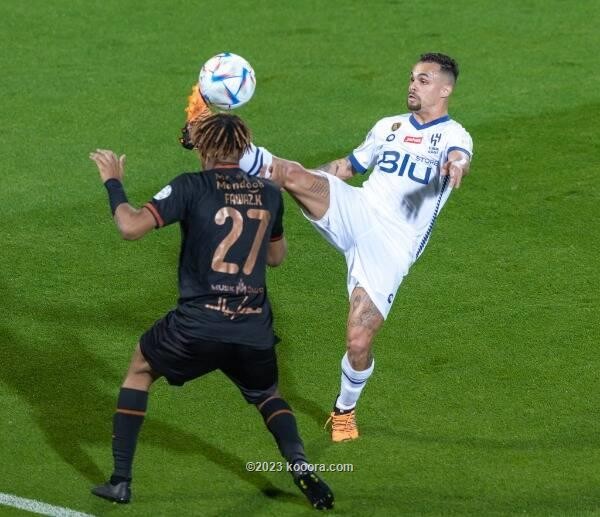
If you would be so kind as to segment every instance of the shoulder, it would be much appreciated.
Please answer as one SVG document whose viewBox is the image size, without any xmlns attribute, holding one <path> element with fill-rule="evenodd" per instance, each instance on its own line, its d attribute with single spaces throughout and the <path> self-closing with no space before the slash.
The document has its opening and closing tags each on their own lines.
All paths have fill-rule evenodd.
<svg viewBox="0 0 600 517">
<path fill-rule="evenodd" d="M 181 174 L 171 184 L 175 192 L 177 190 L 179 195 L 191 200 L 194 199 L 196 200 L 205 196 L 214 190 L 216 182 L 216 179 L 213 171 L 198 171 L 196 172 L 185 172 Z"/>
<path fill-rule="evenodd" d="M 182 173 L 172 179 L 159 191 L 152 197 L 156 202 L 170 197 L 172 194 L 179 195 L 187 193 L 189 190 L 191 178 L 195 173 Z"/>
<path fill-rule="evenodd" d="M 180 182 L 183 187 L 189 190 L 189 194 L 196 195 L 204 193 L 209 185 L 214 184 L 214 176 L 213 171 L 198 171 L 196 172 L 186 172 L 180 175 Z"/>
<path fill-rule="evenodd" d="M 187 185 L 192 184 L 198 182 L 200 177 L 204 173 L 198 172 L 183 172 L 177 176 L 172 180 L 171 180 L 170 184 L 183 184 Z"/>
<path fill-rule="evenodd" d="M 283 199 L 281 193 L 281 189 L 277 184 L 270 180 L 253 178 L 252 177 L 248 180 L 258 182 L 260 188 L 262 188 L 264 192 L 268 193 L 269 195 L 279 199 Z"/>
<path fill-rule="evenodd" d="M 471 136 L 467 130 L 458 122 L 451 119 L 448 123 L 448 130 L 447 128 L 449 150 L 455 149 L 465 151 L 470 156 L 473 154 L 473 141 Z"/>
<path fill-rule="evenodd" d="M 447 130 L 451 132 L 454 132 L 458 134 L 469 134 L 465 127 L 459 122 L 451 118 L 447 123 Z"/>
<path fill-rule="evenodd" d="M 265 205 L 265 207 L 271 210 L 278 211 L 282 208 L 284 202 L 281 189 L 277 184 L 270 180 L 264 179 L 250 178 L 261 183 L 259 188 L 262 192 L 262 199 Z"/>
<path fill-rule="evenodd" d="M 410 114 L 401 114 L 399 115 L 394 115 L 385 117 L 377 121 L 373 127 L 374 130 L 387 132 L 394 131 L 400 127 L 408 122 Z"/>
<path fill-rule="evenodd" d="M 385 117 L 378 120 L 374 125 L 367 136 L 366 140 L 373 139 L 376 141 L 384 140 L 389 134 L 395 132 L 399 129 L 406 127 L 409 122 L 409 114 L 403 114 L 399 115 L 394 115 Z"/>
</svg>

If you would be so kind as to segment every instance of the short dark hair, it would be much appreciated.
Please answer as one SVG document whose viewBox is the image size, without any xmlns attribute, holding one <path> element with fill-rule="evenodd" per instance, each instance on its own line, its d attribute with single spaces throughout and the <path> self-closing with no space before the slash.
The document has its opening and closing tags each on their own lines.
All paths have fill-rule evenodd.
<svg viewBox="0 0 600 517">
<path fill-rule="evenodd" d="M 241 118 L 237 115 L 222 113 L 217 113 L 203 120 L 200 120 L 193 124 L 190 130 L 191 142 L 196 150 L 204 157 L 210 156 L 215 159 L 220 160 L 228 158 L 240 159 L 242 156 L 250 147 L 252 139 L 251 131 Z"/>
<path fill-rule="evenodd" d="M 447 73 L 453 76 L 454 81 L 456 81 L 458 77 L 459 73 L 459 69 L 458 64 L 454 59 L 447 55 L 439 53 L 425 53 L 420 56 L 419 62 L 430 62 L 439 64 L 442 71 Z"/>
</svg>

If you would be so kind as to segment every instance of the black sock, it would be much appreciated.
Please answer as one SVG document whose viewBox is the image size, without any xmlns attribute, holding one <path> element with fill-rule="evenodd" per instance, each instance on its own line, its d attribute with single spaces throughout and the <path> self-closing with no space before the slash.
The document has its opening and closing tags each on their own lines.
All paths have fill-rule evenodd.
<svg viewBox="0 0 600 517">
<path fill-rule="evenodd" d="M 295 417 L 290 407 L 285 400 L 277 397 L 268 399 L 258 406 L 268 429 L 274 437 L 281 453 L 288 463 L 293 464 L 297 462 L 306 462 L 303 443 L 299 435 Z"/>
<path fill-rule="evenodd" d="M 114 462 L 114 470 L 110 480 L 112 484 L 131 480 L 133 458 L 137 442 L 139 431 L 142 425 L 147 407 L 148 392 L 129 388 L 121 388 L 113 421 L 113 434 L 112 447 Z"/>
</svg>

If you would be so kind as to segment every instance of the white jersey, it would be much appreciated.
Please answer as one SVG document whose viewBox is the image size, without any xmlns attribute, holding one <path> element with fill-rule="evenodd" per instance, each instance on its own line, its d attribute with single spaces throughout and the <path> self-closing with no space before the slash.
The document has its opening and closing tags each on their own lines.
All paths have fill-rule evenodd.
<svg viewBox="0 0 600 517">
<path fill-rule="evenodd" d="M 373 166 L 371 176 L 363 184 L 364 193 L 370 204 L 383 215 L 388 222 L 403 221 L 412 227 L 416 240 L 414 259 L 419 257 L 427 243 L 436 218 L 450 195 L 449 176 L 440 176 L 440 169 L 452 150 L 459 150 L 472 157 L 472 139 L 465 129 L 447 115 L 425 124 L 420 124 L 411 113 L 385 118 L 377 122 L 364 141 L 349 157 L 354 169 L 362 175 Z"/>
<path fill-rule="evenodd" d="M 371 175 L 361 188 L 351 186 L 334 175 L 318 172 L 329 180 L 330 190 L 329 208 L 322 218 L 316 220 L 308 214 L 304 214 L 325 238 L 344 255 L 348 266 L 347 285 L 349 297 L 357 286 L 364 288 L 384 318 L 388 315 L 397 291 L 405 275 L 426 246 L 436 218 L 450 194 L 449 177 L 440 177 L 440 169 L 452 150 L 459 150 L 471 157 L 472 151 L 472 139 L 461 125 L 445 116 L 421 126 L 411 113 L 382 119 L 371 130 L 364 141 L 349 157 L 354 169 L 362 173 L 373 167 Z M 262 166 L 271 164 L 272 156 L 266 149 L 252 146 L 241 159 L 240 166 L 250 174 L 257 174 Z"/>
</svg>

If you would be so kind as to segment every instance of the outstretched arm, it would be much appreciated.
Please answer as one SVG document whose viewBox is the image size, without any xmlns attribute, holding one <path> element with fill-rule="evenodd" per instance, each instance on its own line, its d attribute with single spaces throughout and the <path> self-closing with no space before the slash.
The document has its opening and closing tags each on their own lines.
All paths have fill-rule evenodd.
<svg viewBox="0 0 600 517">
<path fill-rule="evenodd" d="M 154 228 L 156 224 L 154 217 L 147 209 L 138 209 L 129 204 L 122 184 L 122 180 L 124 175 L 125 155 L 119 157 L 112 151 L 99 149 L 89 154 L 90 158 L 96 163 L 102 180 L 108 192 L 110 205 L 114 220 L 122 237 L 127 240 L 137 240 Z"/>
<path fill-rule="evenodd" d="M 156 227 L 156 221 L 150 212 L 145 208 L 138 209 L 127 203 L 120 204 L 115 212 L 114 219 L 121 236 L 126 240 L 136 240 L 142 237 Z"/>
<path fill-rule="evenodd" d="M 346 157 L 347 158 L 341 158 L 320 166 L 317 169 L 337 177 L 343 180 L 346 180 L 350 178 L 354 175 L 354 171 L 351 164 L 350 160 Z"/>
</svg>

